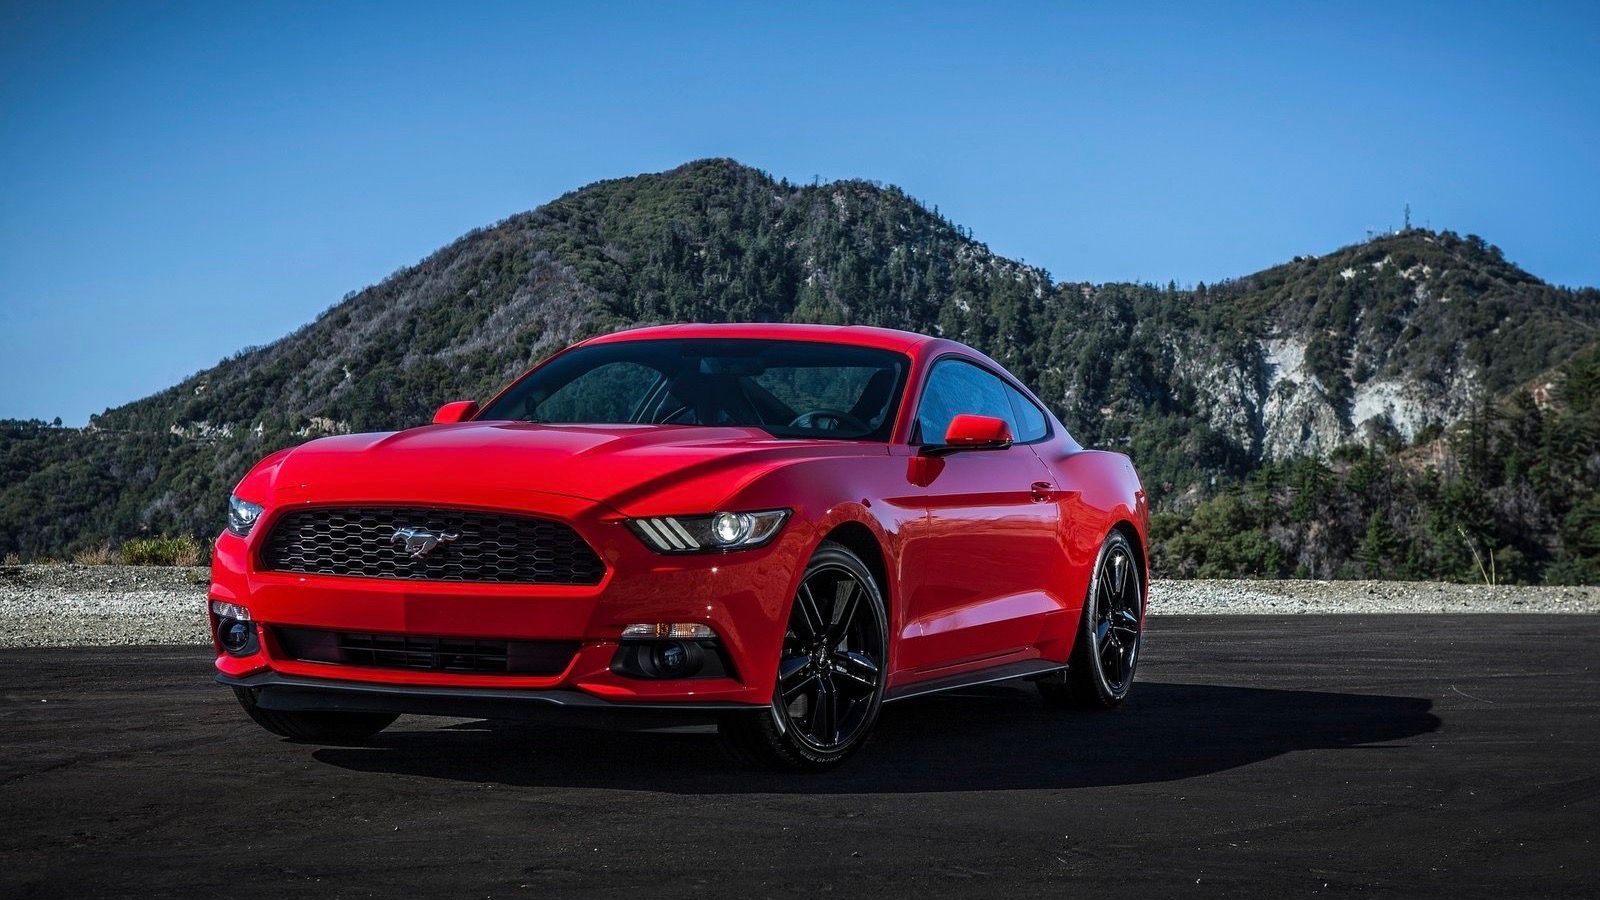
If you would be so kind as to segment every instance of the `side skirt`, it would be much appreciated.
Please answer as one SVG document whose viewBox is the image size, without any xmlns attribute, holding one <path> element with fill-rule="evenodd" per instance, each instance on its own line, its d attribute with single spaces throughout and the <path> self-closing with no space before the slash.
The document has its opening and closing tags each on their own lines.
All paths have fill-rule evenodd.
<svg viewBox="0 0 1600 900">
<path fill-rule="evenodd" d="M 946 691 L 1019 678 L 1038 678 L 1066 669 L 1066 664 L 1038 659 L 1021 661 L 951 676 L 921 681 L 895 688 L 886 693 L 883 702 L 891 702 Z"/>
</svg>

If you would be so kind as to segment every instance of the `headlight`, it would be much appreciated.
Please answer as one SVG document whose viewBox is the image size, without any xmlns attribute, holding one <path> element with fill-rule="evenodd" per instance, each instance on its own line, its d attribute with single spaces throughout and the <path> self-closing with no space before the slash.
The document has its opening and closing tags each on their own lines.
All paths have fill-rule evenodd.
<svg viewBox="0 0 1600 900">
<path fill-rule="evenodd" d="M 760 546 L 773 539 L 789 515 L 790 509 L 754 512 L 720 512 L 709 515 L 641 518 L 628 520 L 628 525 L 651 549 L 664 553 L 697 553 L 744 549 Z"/>
<path fill-rule="evenodd" d="M 240 536 L 247 536 L 264 509 L 263 506 L 243 500 L 236 496 L 230 494 L 229 501 L 228 526 L 231 531 Z"/>
</svg>

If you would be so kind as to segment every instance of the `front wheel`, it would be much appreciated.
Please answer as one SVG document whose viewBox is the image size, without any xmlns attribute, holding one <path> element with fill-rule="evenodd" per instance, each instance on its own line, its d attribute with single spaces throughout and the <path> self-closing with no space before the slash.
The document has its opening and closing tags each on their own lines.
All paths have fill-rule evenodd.
<svg viewBox="0 0 1600 900">
<path fill-rule="evenodd" d="M 399 715 L 384 713 L 326 711 L 310 711 L 296 712 L 264 709 L 257 704 L 257 690 L 235 687 L 234 692 L 240 704 L 255 723 L 271 733 L 297 740 L 316 743 L 357 743 L 377 734 L 397 719 Z"/>
<path fill-rule="evenodd" d="M 1107 536 L 1098 557 L 1080 622 L 1080 629 L 1067 670 L 1059 676 L 1037 682 L 1044 700 L 1051 705 L 1087 709 L 1110 709 L 1120 705 L 1131 689 L 1141 641 L 1144 612 L 1143 581 L 1136 564 L 1132 545 L 1122 533 L 1114 530 Z"/>
<path fill-rule="evenodd" d="M 784 637 L 770 708 L 727 715 L 720 722 L 720 732 L 738 754 L 773 767 L 805 771 L 823 770 L 838 765 L 864 743 L 876 721 L 881 705 L 887 666 L 887 625 L 884 599 L 868 568 L 850 549 L 832 542 L 823 542 L 807 567 L 793 601 Z"/>
</svg>

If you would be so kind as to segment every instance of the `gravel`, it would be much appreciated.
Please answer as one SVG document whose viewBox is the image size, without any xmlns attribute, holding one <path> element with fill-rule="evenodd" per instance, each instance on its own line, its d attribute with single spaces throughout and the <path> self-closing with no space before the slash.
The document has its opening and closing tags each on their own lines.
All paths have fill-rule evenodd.
<svg viewBox="0 0 1600 900">
<path fill-rule="evenodd" d="M 0 647 L 202 644 L 208 641 L 204 603 L 208 572 L 202 568 L 59 565 L 0 566 Z M 1152 615 L 1219 614 L 1444 613 L 1600 613 L 1600 586 L 1544 587 L 1464 585 L 1424 582 L 1347 581 L 1162 580 L 1152 585 Z"/>
<path fill-rule="evenodd" d="M 54 565 L 0 566 L 0 647 L 74 646 L 207 643 L 208 639 L 204 605 L 208 574 L 206 569 L 114 566 Z"/>
<path fill-rule="evenodd" d="M 1528 586 L 1389 581 L 1238 580 L 1163 580 L 1153 583 L 1151 611 L 1155 615 L 1212 614 L 1473 613 L 1600 613 L 1600 586 Z"/>
</svg>

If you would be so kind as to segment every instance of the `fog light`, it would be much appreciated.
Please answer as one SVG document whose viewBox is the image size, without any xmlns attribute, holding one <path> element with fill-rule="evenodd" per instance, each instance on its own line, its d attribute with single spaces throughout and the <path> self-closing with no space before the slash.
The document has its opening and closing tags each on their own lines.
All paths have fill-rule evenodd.
<svg viewBox="0 0 1600 900">
<path fill-rule="evenodd" d="M 638 634 L 618 642 L 611 666 L 612 671 L 629 678 L 660 679 L 722 678 L 734 677 L 733 670 L 719 643 L 705 626 L 696 626 L 699 637 L 683 639 L 657 638 L 652 630 L 648 639 Z"/>
<path fill-rule="evenodd" d="M 658 671 L 665 677 L 677 677 L 686 669 L 689 661 L 689 654 L 683 643 L 673 642 L 658 645 L 653 651 L 652 660 Z"/>
<path fill-rule="evenodd" d="M 654 644 L 650 649 L 650 675 L 659 678 L 679 678 L 690 677 L 698 673 L 703 666 L 705 654 L 699 644 L 686 641 L 670 641 Z"/>
<path fill-rule="evenodd" d="M 233 654 L 243 654 L 249 651 L 252 645 L 255 634 L 253 625 L 249 622 L 231 618 L 222 618 L 218 624 L 218 639 L 224 649 Z"/>
</svg>

